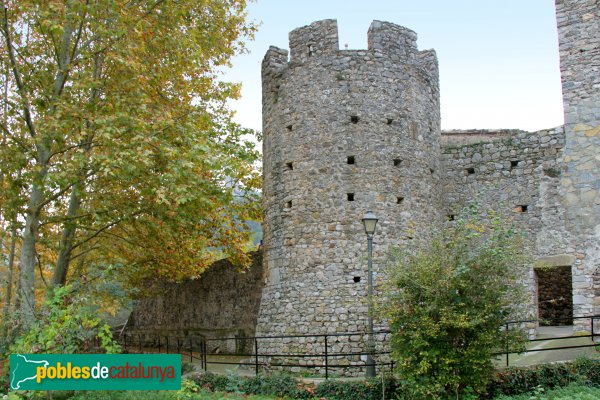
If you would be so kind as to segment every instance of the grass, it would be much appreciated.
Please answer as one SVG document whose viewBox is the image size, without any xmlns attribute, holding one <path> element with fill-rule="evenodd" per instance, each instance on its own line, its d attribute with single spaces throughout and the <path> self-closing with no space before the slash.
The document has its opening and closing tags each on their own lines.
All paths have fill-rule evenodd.
<svg viewBox="0 0 600 400">
<path fill-rule="evenodd" d="M 496 397 L 495 400 L 596 400 L 600 399 L 600 388 L 595 388 L 576 384 L 572 384 L 568 387 L 549 390 L 539 388 L 532 393 L 524 394 L 516 396 L 504 396 Z"/>
</svg>

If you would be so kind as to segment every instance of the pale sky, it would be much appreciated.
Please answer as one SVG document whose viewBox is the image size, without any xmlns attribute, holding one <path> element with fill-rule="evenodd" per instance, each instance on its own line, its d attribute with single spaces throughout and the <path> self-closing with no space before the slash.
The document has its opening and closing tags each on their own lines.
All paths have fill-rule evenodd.
<svg viewBox="0 0 600 400">
<path fill-rule="evenodd" d="M 480 129 L 513 128 L 533 131 L 563 125 L 563 114 L 556 26 L 553 0 L 339 0 L 259 0 L 249 5 L 249 18 L 262 23 L 255 39 L 247 44 L 250 52 L 233 59 L 233 68 L 226 73 L 224 80 L 242 82 L 242 99 L 231 104 L 236 113 L 235 120 L 245 127 L 261 130 L 261 60 L 270 45 L 288 49 L 288 32 L 317 20 L 332 18 L 337 19 L 341 50 L 347 43 L 349 49 L 367 49 L 367 29 L 372 20 L 383 20 L 407 27 L 417 33 L 419 49 L 436 49 L 440 70 L 441 110 L 442 129 Z"/>
</svg>

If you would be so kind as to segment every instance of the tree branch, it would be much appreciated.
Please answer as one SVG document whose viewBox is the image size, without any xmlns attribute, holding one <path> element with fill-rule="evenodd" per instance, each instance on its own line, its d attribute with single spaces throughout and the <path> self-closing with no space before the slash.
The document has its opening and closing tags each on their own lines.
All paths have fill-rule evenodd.
<svg viewBox="0 0 600 400">
<path fill-rule="evenodd" d="M 29 133 L 32 137 L 36 137 L 36 130 L 32 116 L 31 108 L 23 80 L 16 61 L 14 48 L 8 22 L 8 9 L 5 0 L 0 0 L 3 9 L 2 16 L 2 26 L 1 28 L 6 41 L 6 45 L 9 58 L 15 79 L 18 91 L 21 97 L 24 117 Z"/>
</svg>

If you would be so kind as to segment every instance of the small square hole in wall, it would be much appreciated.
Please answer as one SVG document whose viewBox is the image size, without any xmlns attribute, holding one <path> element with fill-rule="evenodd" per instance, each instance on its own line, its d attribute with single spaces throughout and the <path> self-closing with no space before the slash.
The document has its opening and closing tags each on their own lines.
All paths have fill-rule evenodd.
<svg viewBox="0 0 600 400">
<path fill-rule="evenodd" d="M 357 283 L 361 282 L 361 277 L 359 276 L 354 276 L 353 279 L 354 282 Z"/>
<path fill-rule="evenodd" d="M 288 131 L 292 131 L 293 129 L 293 125 L 287 125 L 286 127 Z"/>
<path fill-rule="evenodd" d="M 402 204 L 404 201 L 404 197 L 400 197 L 400 196 L 396 198 L 396 203 L 398 204 Z"/>
<path fill-rule="evenodd" d="M 287 162 L 286 165 L 287 170 L 293 170 L 293 162 Z"/>
<path fill-rule="evenodd" d="M 349 201 L 353 201 L 355 200 L 354 195 L 354 193 L 347 193 L 347 200 Z"/>
<path fill-rule="evenodd" d="M 348 156 L 347 159 L 347 164 L 355 164 L 355 156 Z"/>
<path fill-rule="evenodd" d="M 524 213 L 528 212 L 528 205 L 518 205 L 512 210 L 518 213 Z"/>
<path fill-rule="evenodd" d="M 286 208 L 288 209 L 292 208 L 292 201 L 290 200 L 291 201 L 287 201 L 285 205 Z"/>
<path fill-rule="evenodd" d="M 467 175 L 473 175 L 475 173 L 475 169 L 472 167 L 465 169 Z"/>
<path fill-rule="evenodd" d="M 510 161 L 510 168 L 512 171 L 512 169 L 517 167 L 519 162 L 518 160 L 514 160 Z"/>
<path fill-rule="evenodd" d="M 430 173 L 433 174 L 434 174 L 435 171 L 433 170 L 435 169 L 429 168 Z"/>
<path fill-rule="evenodd" d="M 387 118 L 386 121 L 387 125 L 391 125 L 393 123 L 393 119 L 389 118 Z"/>
<path fill-rule="evenodd" d="M 313 45 L 308 45 L 308 55 L 309 57 L 313 55 L 314 52 Z"/>
<path fill-rule="evenodd" d="M 357 124 L 359 121 L 359 117 L 357 116 L 351 116 L 350 119 L 353 124 Z"/>
<path fill-rule="evenodd" d="M 447 217 L 448 221 L 454 221 L 455 219 L 455 214 L 448 214 Z"/>
<path fill-rule="evenodd" d="M 397 158 L 393 160 L 393 165 L 396 167 L 400 166 L 402 162 L 402 159 Z"/>
</svg>

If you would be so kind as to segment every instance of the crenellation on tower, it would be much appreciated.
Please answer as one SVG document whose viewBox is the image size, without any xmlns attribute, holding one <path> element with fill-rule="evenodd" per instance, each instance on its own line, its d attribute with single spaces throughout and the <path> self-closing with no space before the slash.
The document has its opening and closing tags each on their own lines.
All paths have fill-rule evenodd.
<svg viewBox="0 0 600 400">
<path fill-rule="evenodd" d="M 417 52 L 417 57 L 419 65 L 428 73 L 429 77 L 437 83 L 439 79 L 439 69 L 437 55 L 434 49 L 428 49 Z M 439 91 L 439 84 L 431 86 Z"/>
<path fill-rule="evenodd" d="M 339 44 L 337 20 L 333 19 L 325 19 L 327 20 L 316 21 L 309 25 L 298 28 L 290 32 L 289 37 L 290 52 L 291 56 L 291 61 L 296 62 L 305 62 L 312 57 L 319 57 L 324 55 L 331 54 L 339 50 Z"/>
<path fill-rule="evenodd" d="M 388 57 L 391 61 L 414 62 L 417 52 L 417 34 L 413 31 L 404 27 L 388 22 L 374 20 L 371 24 L 368 31 L 368 50 L 379 56 Z"/>
</svg>

